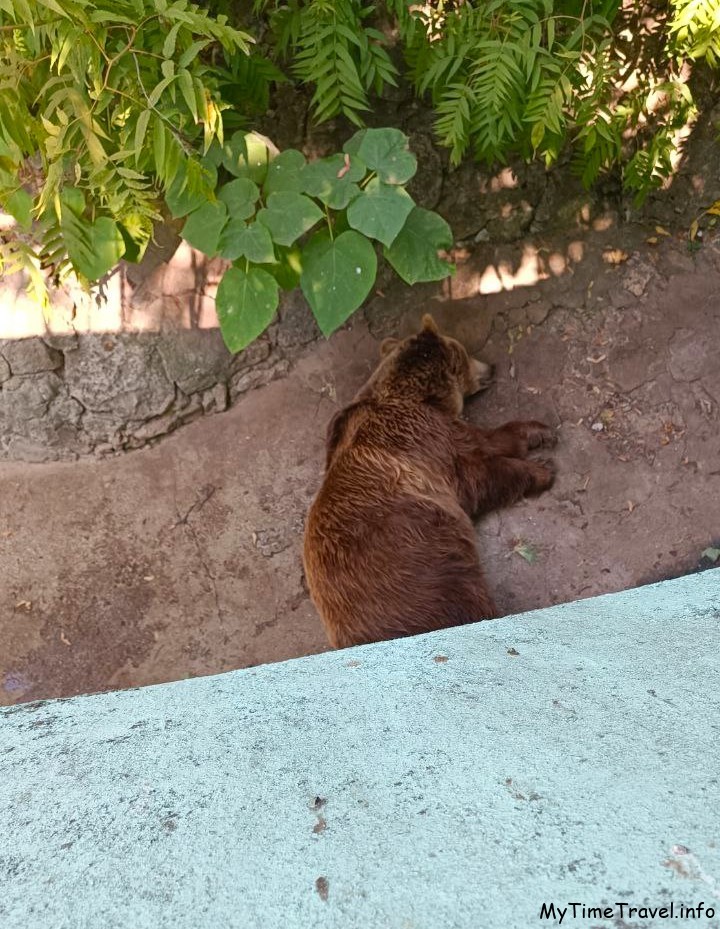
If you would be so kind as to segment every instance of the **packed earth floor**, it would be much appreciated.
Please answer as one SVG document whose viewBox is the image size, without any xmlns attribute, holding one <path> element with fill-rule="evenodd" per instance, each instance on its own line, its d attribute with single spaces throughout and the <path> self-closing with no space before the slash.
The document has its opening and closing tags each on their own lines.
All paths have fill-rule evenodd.
<svg viewBox="0 0 720 929">
<path fill-rule="evenodd" d="M 528 240 L 497 248 L 485 244 L 457 254 L 458 274 L 451 284 L 412 288 L 386 285 L 343 331 L 307 346 L 284 377 L 245 395 L 227 412 L 201 418 L 150 447 L 99 460 L 0 465 L 0 700 L 1 704 L 163 682 L 324 651 L 327 642 L 302 580 L 301 547 L 304 516 L 322 477 L 325 426 L 337 407 L 349 401 L 373 368 L 381 336 L 409 331 L 425 310 L 497 369 L 493 388 L 469 402 L 464 415 L 475 424 L 493 426 L 513 418 L 543 419 L 559 428 L 558 478 L 551 492 L 484 519 L 477 526 L 478 543 L 492 593 L 505 614 L 618 590 L 715 565 L 720 533 L 720 239 L 688 244 L 687 231 L 609 224 L 557 241 Z"/>
</svg>

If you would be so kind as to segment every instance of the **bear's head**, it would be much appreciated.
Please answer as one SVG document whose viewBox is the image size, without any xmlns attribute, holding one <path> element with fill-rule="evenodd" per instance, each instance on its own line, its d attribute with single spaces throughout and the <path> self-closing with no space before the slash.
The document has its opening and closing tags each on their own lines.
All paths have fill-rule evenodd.
<svg viewBox="0 0 720 929">
<path fill-rule="evenodd" d="M 492 377 L 492 367 L 470 356 L 464 347 L 456 340 L 441 334 L 431 315 L 425 314 L 420 332 L 406 339 L 387 338 L 381 344 L 381 363 L 356 399 L 370 396 L 399 396 L 433 404 L 451 415 L 458 415 L 462 410 L 464 398 L 488 387 Z"/>
</svg>

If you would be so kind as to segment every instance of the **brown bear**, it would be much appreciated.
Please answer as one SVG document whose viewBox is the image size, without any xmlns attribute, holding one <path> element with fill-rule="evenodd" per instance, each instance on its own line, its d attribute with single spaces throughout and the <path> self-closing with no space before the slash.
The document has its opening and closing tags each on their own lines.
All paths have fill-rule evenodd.
<svg viewBox="0 0 720 929">
<path fill-rule="evenodd" d="M 350 405 L 335 414 L 328 427 L 325 477 L 307 518 L 304 542 L 304 564 L 309 590 L 334 648 L 405 636 L 496 617 L 497 613 L 483 577 L 471 517 L 512 503 L 525 495 L 541 493 L 553 484 L 554 468 L 551 462 L 526 459 L 529 449 L 555 444 L 554 430 L 540 422 L 512 422 L 490 431 L 482 430 L 460 419 L 464 398 L 489 386 L 491 367 L 470 357 L 462 344 L 441 334 L 431 316 L 425 315 L 420 333 L 404 340 L 388 339 L 381 344 L 381 363 Z"/>
</svg>

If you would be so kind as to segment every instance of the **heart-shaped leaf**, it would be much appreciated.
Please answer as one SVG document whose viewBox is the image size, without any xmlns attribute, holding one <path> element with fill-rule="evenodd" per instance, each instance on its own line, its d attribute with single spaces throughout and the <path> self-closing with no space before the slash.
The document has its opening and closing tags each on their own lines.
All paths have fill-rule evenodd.
<svg viewBox="0 0 720 929">
<path fill-rule="evenodd" d="M 277 256 L 273 263 L 263 265 L 264 269 L 273 276 L 283 290 L 289 291 L 299 287 L 302 268 L 302 254 L 299 246 L 292 246 L 288 248 L 277 245 L 276 250 Z"/>
<path fill-rule="evenodd" d="M 344 146 L 343 150 L 351 155 L 355 154 L 372 170 L 376 171 L 381 180 L 389 184 L 404 184 L 413 177 L 417 169 L 417 159 L 409 149 L 408 138 L 400 130 L 392 128 L 372 129 L 359 130 Z"/>
<path fill-rule="evenodd" d="M 202 164 L 194 160 L 187 160 L 182 162 L 178 171 L 169 187 L 165 193 L 165 200 L 172 214 L 176 219 L 187 215 L 207 202 L 211 198 L 217 182 L 217 171 L 214 166 L 207 164 Z"/>
<path fill-rule="evenodd" d="M 448 224 L 437 214 L 416 206 L 408 217 L 405 224 L 389 248 L 384 248 L 384 255 L 401 278 L 408 284 L 440 280 L 450 275 L 455 270 L 452 265 L 438 257 L 438 250 L 451 248 L 453 241 L 452 233 Z"/>
<path fill-rule="evenodd" d="M 375 177 L 367 185 L 364 191 L 356 197 L 347 209 L 347 218 L 350 226 L 365 235 L 380 240 L 385 246 L 390 246 L 402 228 L 414 205 L 413 200 L 403 187 L 386 184 Z"/>
<path fill-rule="evenodd" d="M 110 217 L 101 217 L 89 226 L 88 232 L 92 250 L 83 258 L 78 254 L 76 267 L 91 281 L 98 280 L 114 267 L 123 255 L 125 251 L 125 244 L 121 233 L 116 223 Z M 75 262 L 68 246 L 68 253 L 75 264 Z"/>
<path fill-rule="evenodd" d="M 293 149 L 287 149 L 270 162 L 263 189 L 266 196 L 274 192 L 287 191 L 302 193 L 304 189 L 303 173 L 306 163 L 305 158 L 301 152 Z"/>
<path fill-rule="evenodd" d="M 91 224 L 78 211 L 84 206 L 84 199 L 81 192 L 67 187 L 62 196 L 61 228 L 68 255 L 76 271 L 92 282 L 99 280 L 116 265 L 125 252 L 125 242 L 117 225 L 110 217 L 101 217 Z"/>
<path fill-rule="evenodd" d="M 182 230 L 181 236 L 192 246 L 210 257 L 217 254 L 219 238 L 227 219 L 227 207 L 222 201 L 207 202 L 198 209 L 194 210 L 188 217 Z"/>
<path fill-rule="evenodd" d="M 366 166 L 358 156 L 336 154 L 307 164 L 303 174 L 305 192 L 319 199 L 330 208 L 336 210 L 345 209 L 350 201 L 361 192 L 356 182 L 365 176 Z"/>
<path fill-rule="evenodd" d="M 223 258 L 234 261 L 243 257 L 256 264 L 272 263 L 275 259 L 275 255 L 272 240 L 268 229 L 257 221 L 248 225 L 242 220 L 231 219 L 221 233 L 218 245 L 218 253 Z"/>
<path fill-rule="evenodd" d="M 257 338 L 267 328 L 275 314 L 279 303 L 278 285 L 274 278 L 262 269 L 252 268 L 247 271 L 233 267 L 226 271 L 218 287 L 216 298 L 216 307 L 222 335 L 226 345 L 231 352 L 241 351 Z"/>
<path fill-rule="evenodd" d="M 16 221 L 21 229 L 26 232 L 30 231 L 32 224 L 32 217 L 33 199 L 24 188 L 19 187 L 7 196 L 4 205 L 8 212 Z"/>
<path fill-rule="evenodd" d="M 269 229 L 274 241 L 281 245 L 290 246 L 304 233 L 310 229 L 323 217 L 323 213 L 309 197 L 290 191 L 284 191 L 270 194 L 267 203 L 267 208 L 258 211 L 258 220 Z"/>
<path fill-rule="evenodd" d="M 233 134 L 230 140 L 224 144 L 222 163 L 229 172 L 237 177 L 248 177 L 260 186 L 264 181 L 267 172 L 269 152 L 265 143 L 257 134 L 240 131 Z"/>
<path fill-rule="evenodd" d="M 340 326 L 360 306 L 372 287 L 376 277 L 377 261 L 374 249 L 367 238 L 350 229 L 333 240 L 324 232 L 315 235 L 303 250 L 301 282 L 302 290 L 311 307 L 323 334 L 327 337 Z"/>
<path fill-rule="evenodd" d="M 232 220 L 243 220 L 252 216 L 255 211 L 255 205 L 259 197 L 260 192 L 256 184 L 248 178 L 238 178 L 222 186 L 217 194 L 218 199 L 226 205 L 228 214 Z"/>
</svg>

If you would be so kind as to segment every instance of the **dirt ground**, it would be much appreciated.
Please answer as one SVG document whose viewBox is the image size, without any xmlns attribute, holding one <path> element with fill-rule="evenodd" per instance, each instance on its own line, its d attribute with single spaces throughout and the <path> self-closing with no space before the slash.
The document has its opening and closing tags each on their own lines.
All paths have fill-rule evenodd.
<svg viewBox="0 0 720 929">
<path fill-rule="evenodd" d="M 610 224 L 557 242 L 532 241 L 458 255 L 458 275 L 451 285 L 385 289 L 345 330 L 309 347 L 287 376 L 247 395 L 231 411 L 194 422 L 153 447 L 111 459 L 37 465 L 3 464 L 0 468 L 0 704 L 149 684 L 289 658 L 327 649 L 324 635 L 304 587 L 300 557 L 304 514 L 321 478 L 325 424 L 339 404 L 347 402 L 373 367 L 379 337 L 406 328 L 426 310 L 498 368 L 494 387 L 469 403 L 465 414 L 473 423 L 495 425 L 516 417 L 541 418 L 559 427 L 558 478 L 552 492 L 485 519 L 478 526 L 478 540 L 494 596 L 507 614 L 617 590 L 711 566 L 720 534 L 720 240 L 691 251 L 682 237 Z"/>
</svg>

